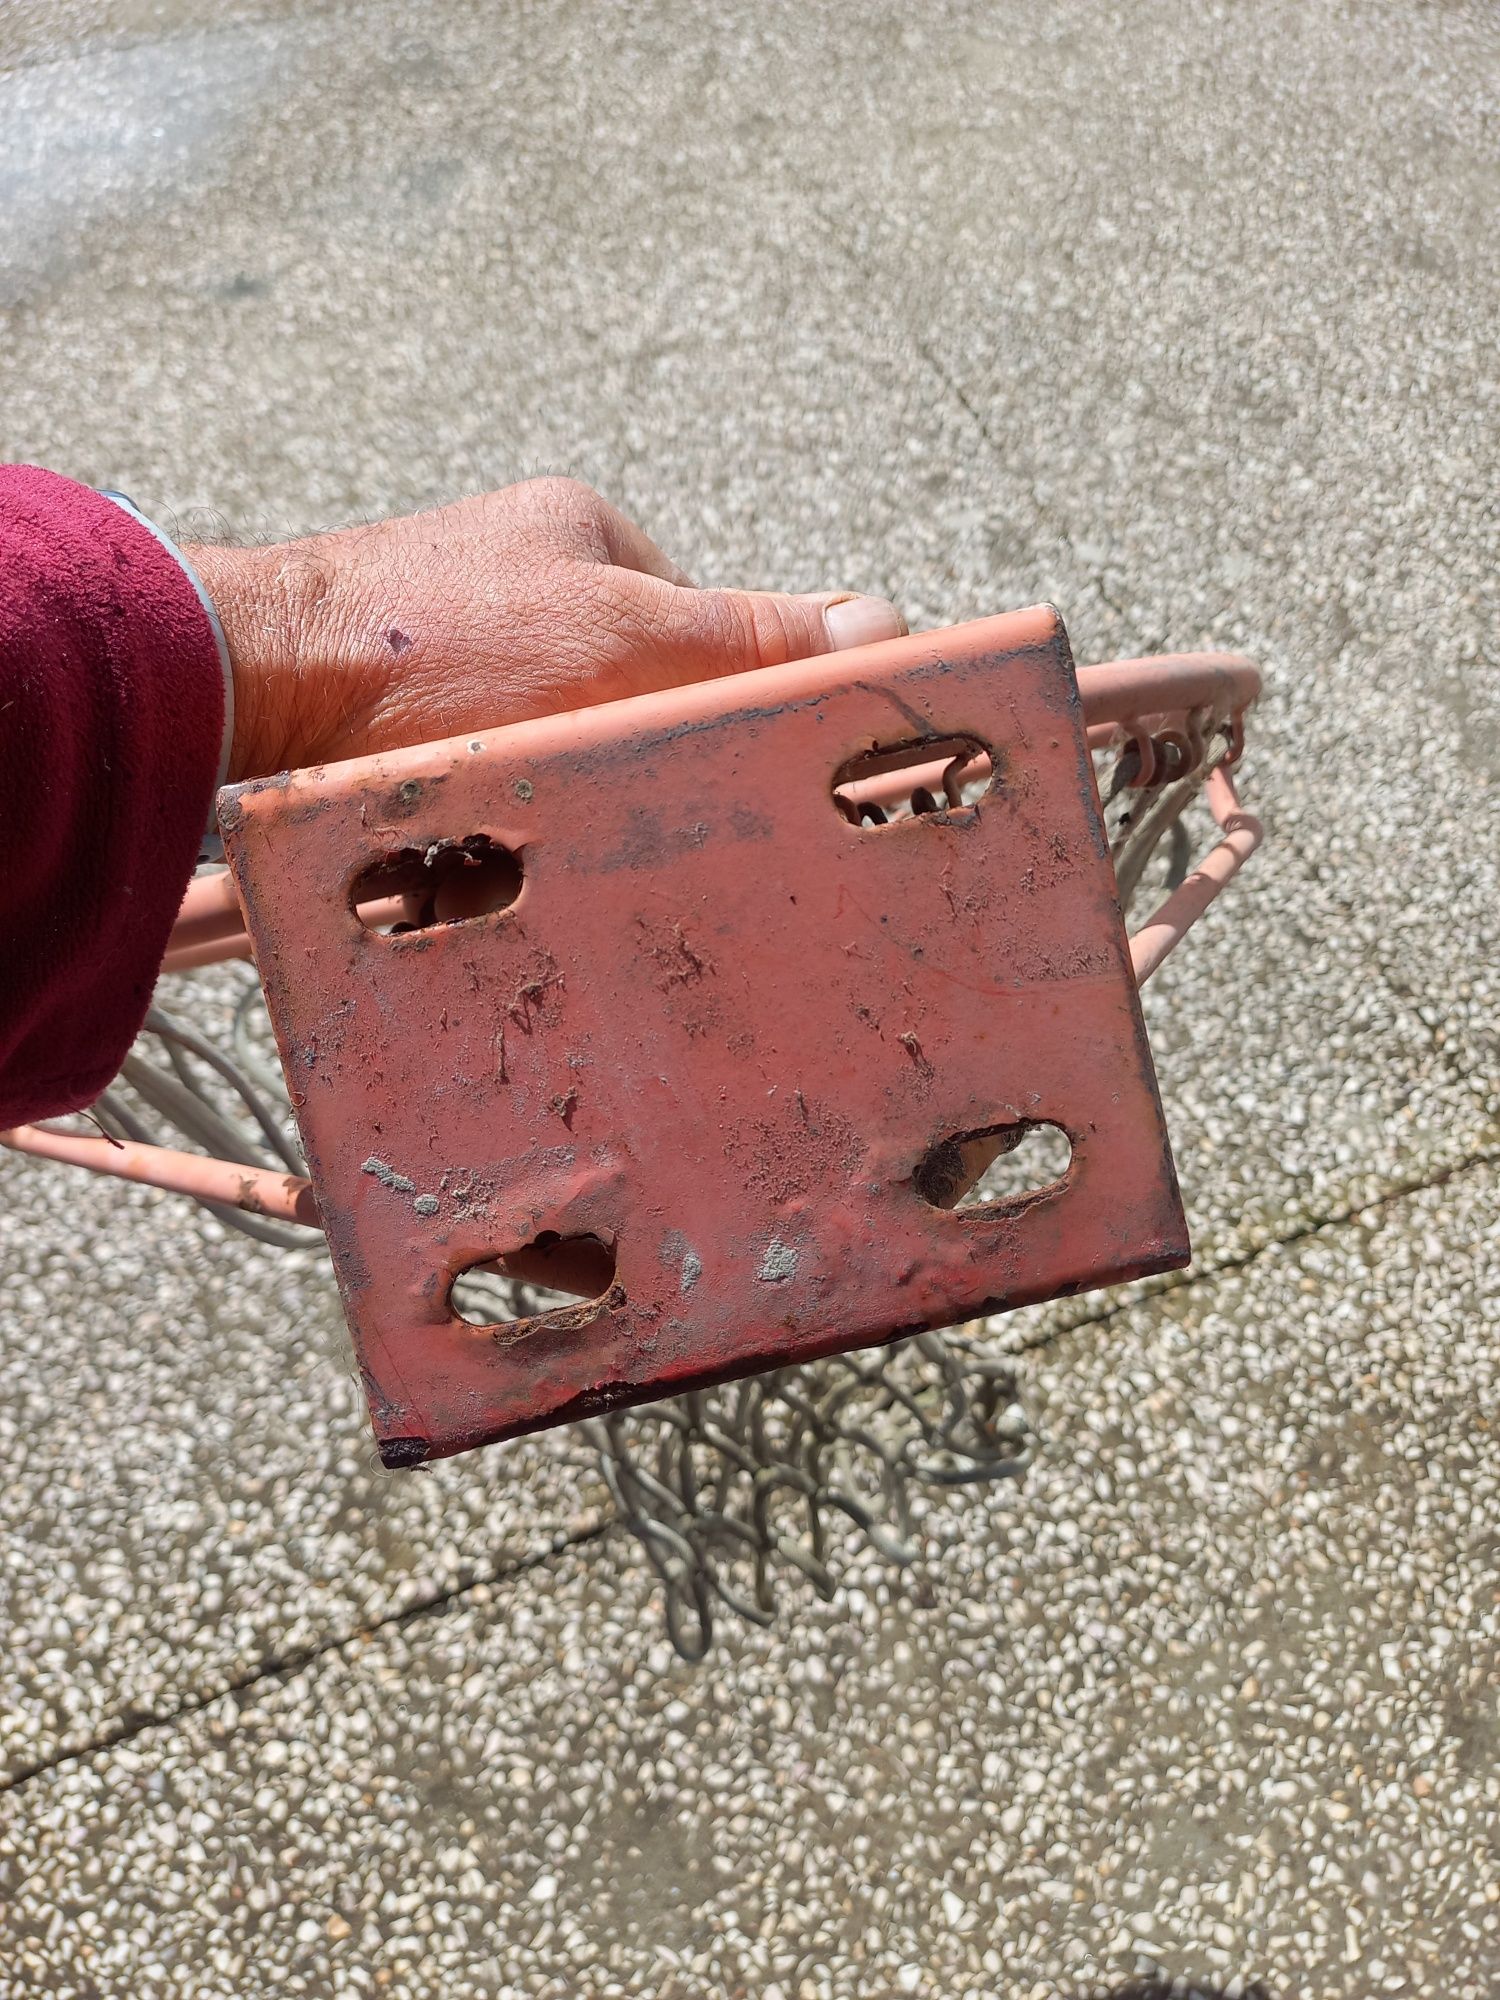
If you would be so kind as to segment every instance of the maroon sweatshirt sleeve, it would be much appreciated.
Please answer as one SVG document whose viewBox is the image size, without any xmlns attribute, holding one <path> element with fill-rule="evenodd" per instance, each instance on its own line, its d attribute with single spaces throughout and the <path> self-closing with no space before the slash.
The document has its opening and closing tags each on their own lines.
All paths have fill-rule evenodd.
<svg viewBox="0 0 1500 2000">
<path fill-rule="evenodd" d="M 145 525 L 95 491 L 33 466 L 0 468 L 0 1129 L 83 1106 L 110 1082 L 143 1019 L 171 926 L 208 822 L 221 751 L 226 696 L 216 634 L 189 575 Z"/>
</svg>

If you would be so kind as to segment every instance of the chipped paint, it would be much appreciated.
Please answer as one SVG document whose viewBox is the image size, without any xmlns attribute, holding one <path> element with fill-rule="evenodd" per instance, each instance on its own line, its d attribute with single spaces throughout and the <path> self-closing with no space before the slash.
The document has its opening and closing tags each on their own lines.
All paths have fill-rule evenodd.
<svg viewBox="0 0 1500 2000">
<path fill-rule="evenodd" d="M 783 1283 L 795 1277 L 799 1262 L 799 1251 L 777 1239 L 773 1239 L 767 1248 L 756 1275 L 762 1283 Z"/>
</svg>

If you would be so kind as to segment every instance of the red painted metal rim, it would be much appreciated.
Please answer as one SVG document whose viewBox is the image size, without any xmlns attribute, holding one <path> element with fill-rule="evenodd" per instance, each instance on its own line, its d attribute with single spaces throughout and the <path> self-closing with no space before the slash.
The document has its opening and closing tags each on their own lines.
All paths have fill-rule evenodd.
<svg viewBox="0 0 1500 2000">
<path fill-rule="evenodd" d="M 1183 717 L 1202 712 L 1210 722 L 1239 721 L 1261 693 L 1261 672 L 1249 658 L 1235 654 L 1196 653 L 1112 661 L 1079 668 L 1076 677 L 1091 745 L 1102 748 L 1117 731 L 1148 718 Z M 250 945 L 228 873 L 198 879 L 189 885 L 168 945 L 163 971 L 178 972 L 213 963 L 252 957 Z"/>
<path fill-rule="evenodd" d="M 1086 722 L 1092 726 L 1109 723 L 1123 724 L 1150 715 L 1179 715 L 1206 708 L 1217 720 L 1243 715 L 1258 699 L 1262 685 L 1260 669 L 1247 657 L 1231 654 L 1195 653 L 1113 661 L 1078 668 L 1077 679 Z"/>
<path fill-rule="evenodd" d="M 1193 718 L 1198 727 L 1230 726 L 1237 756 L 1244 715 L 1261 694 L 1262 680 L 1258 667 L 1244 655 L 1189 653 L 1109 661 L 1077 669 L 1077 683 L 1091 747 L 1104 747 L 1144 724 Z M 316 1227 L 317 1207 L 309 1181 L 166 1149 L 23 1126 L 0 1135 L 0 1143 L 16 1151 L 88 1168 L 93 1171 Z M 1137 982 L 1143 985 L 1261 843 L 1262 823 L 1241 808 L 1227 769 L 1212 771 L 1204 790 L 1222 836 L 1215 847 L 1131 939 L 1131 959 Z M 167 973 L 253 956 L 232 882 L 227 873 L 197 878 L 188 886 L 163 964 Z"/>
</svg>

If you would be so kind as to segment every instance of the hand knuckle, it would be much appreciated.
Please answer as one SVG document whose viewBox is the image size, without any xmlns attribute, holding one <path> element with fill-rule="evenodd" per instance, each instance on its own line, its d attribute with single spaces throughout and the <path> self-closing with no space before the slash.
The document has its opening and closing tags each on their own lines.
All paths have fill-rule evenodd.
<svg viewBox="0 0 1500 2000">
<path fill-rule="evenodd" d="M 761 663 L 770 666 L 784 665 L 799 652 L 794 620 L 789 608 L 780 598 L 760 597 L 751 602 L 749 620 L 754 636 L 753 651 Z"/>
<path fill-rule="evenodd" d="M 594 489 L 578 479 L 565 475 L 541 475 L 521 483 L 515 490 L 519 501 L 527 509 L 550 518 L 559 518 L 572 522 L 586 522 L 596 518 L 604 503 Z"/>
</svg>

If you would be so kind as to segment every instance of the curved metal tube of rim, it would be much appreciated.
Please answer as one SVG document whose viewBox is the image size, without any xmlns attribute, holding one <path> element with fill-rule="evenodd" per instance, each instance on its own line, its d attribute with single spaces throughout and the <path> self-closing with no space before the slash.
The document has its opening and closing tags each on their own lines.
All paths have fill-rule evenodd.
<svg viewBox="0 0 1500 2000">
<path fill-rule="evenodd" d="M 1137 983 L 1143 986 L 1256 850 L 1264 836 L 1261 821 L 1241 807 L 1228 766 L 1237 759 L 1244 714 L 1261 692 L 1261 674 L 1252 662 L 1237 654 L 1187 654 L 1108 662 L 1078 669 L 1079 694 L 1091 748 L 1134 739 L 1145 746 L 1162 734 L 1189 742 L 1215 726 L 1230 728 L 1235 743 L 1229 758 L 1208 772 L 1204 792 L 1222 837 L 1130 939 L 1131 960 Z M 0 1134 L 0 1146 L 276 1220 L 319 1228 L 316 1199 L 306 1178 L 152 1145 L 52 1130 L 44 1126 L 21 1126 Z M 166 973 L 252 956 L 231 878 L 226 873 L 196 878 L 187 889 L 163 964 Z M 1137 783 L 1149 783 L 1153 770 L 1145 763 Z"/>
</svg>

